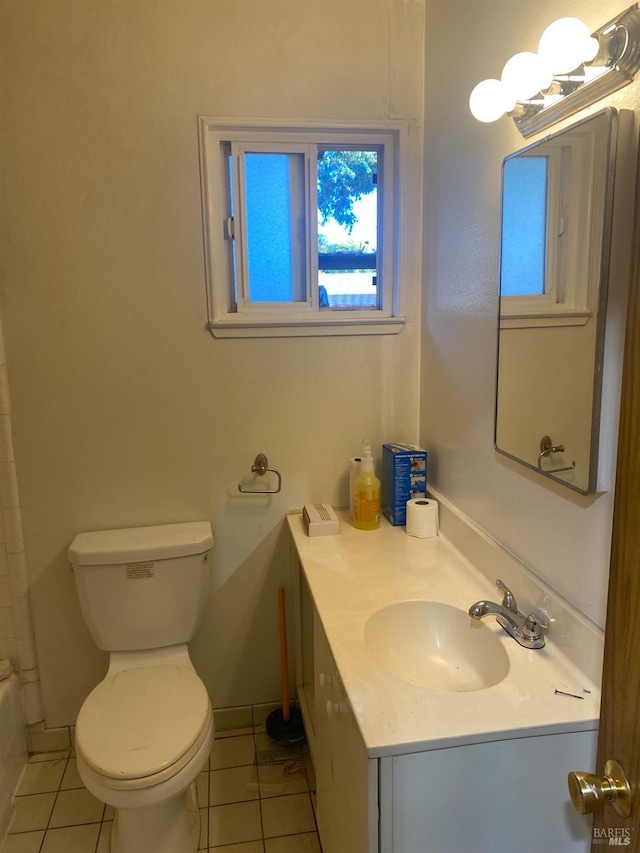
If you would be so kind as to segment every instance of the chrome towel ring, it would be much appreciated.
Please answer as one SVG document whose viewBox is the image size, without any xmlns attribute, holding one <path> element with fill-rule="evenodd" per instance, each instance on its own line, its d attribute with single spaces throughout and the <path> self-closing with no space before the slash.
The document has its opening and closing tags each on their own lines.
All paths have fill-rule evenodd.
<svg viewBox="0 0 640 853">
<path fill-rule="evenodd" d="M 238 485 L 238 491 L 245 494 L 276 494 L 281 491 L 282 479 L 280 472 L 273 468 L 268 467 L 268 461 L 265 454 L 259 453 L 256 457 L 254 463 L 251 468 L 251 472 L 259 476 L 263 476 L 268 472 L 274 473 L 277 478 L 277 487 L 274 489 L 245 489 L 240 482 Z"/>
</svg>

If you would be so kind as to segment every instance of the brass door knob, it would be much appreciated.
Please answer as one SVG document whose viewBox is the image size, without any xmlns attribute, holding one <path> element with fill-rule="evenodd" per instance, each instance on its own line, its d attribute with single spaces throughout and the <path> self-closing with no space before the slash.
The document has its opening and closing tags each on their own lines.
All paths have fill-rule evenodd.
<svg viewBox="0 0 640 853">
<path fill-rule="evenodd" d="M 605 764 L 605 774 L 603 778 L 593 774 L 579 771 L 568 773 L 568 784 L 571 800 L 574 807 L 580 814 L 591 814 L 601 809 L 609 801 L 620 817 L 629 817 L 631 810 L 631 787 L 625 772 L 621 765 L 616 760 L 608 760 Z"/>
</svg>

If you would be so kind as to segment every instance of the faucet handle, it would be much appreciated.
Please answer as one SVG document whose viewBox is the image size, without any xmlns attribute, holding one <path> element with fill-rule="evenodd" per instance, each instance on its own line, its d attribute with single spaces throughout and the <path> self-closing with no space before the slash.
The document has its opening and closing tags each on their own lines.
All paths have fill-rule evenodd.
<svg viewBox="0 0 640 853">
<path fill-rule="evenodd" d="M 504 594 L 502 606 L 514 613 L 518 613 L 518 606 L 515 597 L 511 591 L 502 580 L 498 579 L 496 581 L 496 585 Z"/>
<path fill-rule="evenodd" d="M 526 618 L 522 631 L 522 635 L 526 638 L 532 640 L 538 640 L 542 638 L 542 630 L 547 630 L 549 626 L 548 622 L 539 615 L 535 613 L 531 613 Z"/>
</svg>

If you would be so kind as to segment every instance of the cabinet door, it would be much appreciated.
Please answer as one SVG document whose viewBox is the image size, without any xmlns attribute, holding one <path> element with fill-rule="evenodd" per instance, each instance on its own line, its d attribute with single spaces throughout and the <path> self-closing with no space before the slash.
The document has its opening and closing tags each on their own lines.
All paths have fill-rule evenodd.
<svg viewBox="0 0 640 853">
<path fill-rule="evenodd" d="M 458 853 L 465 851 L 500 853 L 547 851 L 555 853 L 588 853 L 591 841 L 590 825 L 571 808 L 566 782 L 566 766 L 594 766 L 586 762 L 595 758 L 596 731 L 530 737 L 464 746 L 394 757 L 390 768 L 392 795 L 391 837 L 385 832 L 387 839 L 382 849 L 388 853 Z"/>
<path fill-rule="evenodd" d="M 316 727 L 316 754 L 317 818 L 323 853 L 374 853 L 377 849 L 377 760 L 367 760 L 367 754 L 340 680 L 339 674 L 318 616 L 314 613 L 314 623 Z"/>
</svg>

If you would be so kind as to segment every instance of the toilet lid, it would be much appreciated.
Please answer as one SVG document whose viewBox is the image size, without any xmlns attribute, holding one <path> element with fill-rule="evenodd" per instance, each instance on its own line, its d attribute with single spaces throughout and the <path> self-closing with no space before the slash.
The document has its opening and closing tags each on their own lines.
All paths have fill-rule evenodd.
<svg viewBox="0 0 640 853">
<path fill-rule="evenodd" d="M 158 665 L 121 671 L 108 675 L 89 695 L 81 708 L 76 725 L 76 746 L 86 762 L 100 774 L 115 779 L 135 779 L 156 774 L 176 763 L 196 742 L 207 724 L 210 712 L 210 702 L 205 686 L 192 669 L 179 665 Z"/>
</svg>

